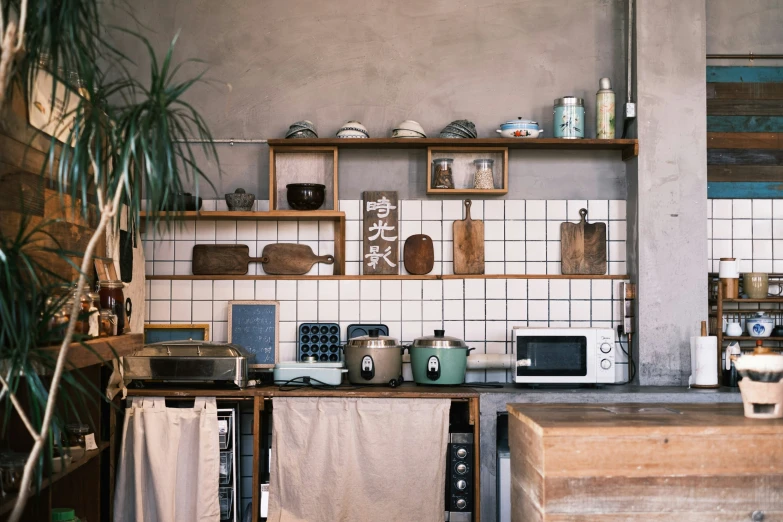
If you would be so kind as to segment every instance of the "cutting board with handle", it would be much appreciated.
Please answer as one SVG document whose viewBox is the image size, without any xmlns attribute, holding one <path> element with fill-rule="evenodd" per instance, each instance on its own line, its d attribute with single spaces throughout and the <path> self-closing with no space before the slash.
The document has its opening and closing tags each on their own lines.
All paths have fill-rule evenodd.
<svg viewBox="0 0 783 522">
<path fill-rule="evenodd" d="M 464 201 L 466 212 L 465 220 L 458 220 L 453 222 L 453 268 L 454 274 L 484 274 L 485 269 L 484 256 L 484 223 L 480 220 L 472 220 L 470 214 L 471 200 Z"/>
<path fill-rule="evenodd" d="M 264 249 L 261 257 L 250 257 L 248 245 L 195 245 L 193 249 L 192 271 L 194 275 L 243 275 L 247 273 L 249 263 L 254 262 L 263 263 L 264 271 L 269 274 L 278 275 L 301 275 L 309 272 L 313 265 L 318 262 L 329 264 L 334 262 L 333 256 L 316 256 L 308 245 L 290 244 L 278 244 L 267 245 Z"/>
<path fill-rule="evenodd" d="M 605 275 L 607 270 L 606 239 L 606 223 L 587 223 L 587 209 L 580 209 L 580 222 L 575 224 L 567 222 L 561 224 L 561 272 L 565 275 Z"/>
<path fill-rule="evenodd" d="M 404 245 L 403 256 L 405 268 L 410 274 L 419 275 L 423 275 L 431 272 L 434 266 L 434 249 L 432 240 L 430 236 L 423 234 L 416 234 L 407 238 Z"/>
</svg>

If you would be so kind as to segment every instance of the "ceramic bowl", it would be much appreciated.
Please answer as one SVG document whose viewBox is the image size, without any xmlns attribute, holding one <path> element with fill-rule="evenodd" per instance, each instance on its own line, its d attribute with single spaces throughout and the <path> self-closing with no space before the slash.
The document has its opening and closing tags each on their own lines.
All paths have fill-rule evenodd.
<svg viewBox="0 0 783 522">
<path fill-rule="evenodd" d="M 754 381 L 767 382 L 779 382 L 783 376 L 783 356 L 776 354 L 748 354 L 737 358 L 735 364 L 738 372 L 744 377 Z"/>
<path fill-rule="evenodd" d="M 417 122 L 413 120 L 405 120 L 397 126 L 395 130 L 401 130 L 412 131 L 422 135 L 422 137 L 426 137 L 424 130 L 421 125 Z"/>
<path fill-rule="evenodd" d="M 337 133 L 337 137 L 344 138 L 369 138 L 369 134 L 367 130 L 360 122 L 356 121 L 349 121 L 344 125 L 343 125 Z"/>
<path fill-rule="evenodd" d="M 770 317 L 766 316 L 764 312 L 757 312 L 755 317 L 750 317 L 746 319 L 746 328 L 750 336 L 761 338 L 770 337 L 774 328 L 774 320 Z"/>
<path fill-rule="evenodd" d="M 229 211 L 251 211 L 255 200 L 255 195 L 246 193 L 244 189 L 239 188 L 233 193 L 225 194 L 225 198 Z"/>
<path fill-rule="evenodd" d="M 321 184 L 300 183 L 294 184 L 287 184 L 287 200 L 290 207 L 296 210 L 315 210 L 319 208 L 323 205 L 325 197 L 325 185 Z"/>
<path fill-rule="evenodd" d="M 308 120 L 302 120 L 294 123 L 290 125 L 285 137 L 288 138 L 317 138 L 317 132 L 313 123 Z"/>
<path fill-rule="evenodd" d="M 398 128 L 393 130 L 391 136 L 393 138 L 426 138 L 425 134 L 412 130 L 406 129 L 402 129 Z"/>
<path fill-rule="evenodd" d="M 285 137 L 287 139 L 313 139 L 318 137 L 317 134 L 312 131 L 305 129 L 301 129 L 293 132 L 289 132 Z"/>
<path fill-rule="evenodd" d="M 467 120 L 455 120 L 442 129 L 439 137 L 446 138 L 476 138 L 477 136 L 475 125 L 471 122 Z"/>
</svg>

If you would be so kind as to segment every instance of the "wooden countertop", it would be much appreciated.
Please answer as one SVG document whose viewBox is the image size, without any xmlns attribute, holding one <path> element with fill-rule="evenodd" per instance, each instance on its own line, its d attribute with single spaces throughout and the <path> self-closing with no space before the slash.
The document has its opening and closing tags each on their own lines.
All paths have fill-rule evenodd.
<svg viewBox="0 0 783 522">
<path fill-rule="evenodd" d="M 783 419 L 751 419 L 744 417 L 742 403 L 693 404 L 689 403 L 682 404 L 662 403 L 641 404 L 631 403 L 591 405 L 567 404 L 519 404 L 511 403 L 506 406 L 509 413 L 539 434 L 550 436 L 567 436 L 584 434 L 590 431 L 598 432 L 613 436 L 641 434 L 651 435 L 658 431 L 683 434 L 689 433 L 698 434 L 710 433 L 715 435 L 730 434 L 778 434 L 783 436 Z"/>
</svg>

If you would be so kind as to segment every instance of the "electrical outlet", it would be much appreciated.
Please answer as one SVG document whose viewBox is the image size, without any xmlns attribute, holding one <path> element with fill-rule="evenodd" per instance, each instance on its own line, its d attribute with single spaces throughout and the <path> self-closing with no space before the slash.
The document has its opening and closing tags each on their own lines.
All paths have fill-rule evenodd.
<svg viewBox="0 0 783 522">
<path fill-rule="evenodd" d="M 621 302 L 621 306 L 623 313 L 623 319 L 622 324 L 623 334 L 634 333 L 633 324 L 634 310 L 633 303 L 636 298 L 636 284 L 623 282 L 620 284 Z"/>
<path fill-rule="evenodd" d="M 636 118 L 636 104 L 631 102 L 629 102 L 624 104 L 624 118 L 627 120 Z"/>
</svg>

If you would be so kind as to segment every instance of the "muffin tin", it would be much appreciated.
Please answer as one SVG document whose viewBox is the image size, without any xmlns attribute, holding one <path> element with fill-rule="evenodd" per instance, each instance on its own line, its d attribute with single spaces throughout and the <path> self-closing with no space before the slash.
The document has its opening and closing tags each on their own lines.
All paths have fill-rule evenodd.
<svg viewBox="0 0 783 522">
<path fill-rule="evenodd" d="M 305 356 L 313 354 L 318 355 L 318 362 L 335 362 L 342 361 L 343 357 L 341 349 L 340 329 L 338 323 L 303 323 L 299 325 L 298 346 L 298 361 L 302 361 Z"/>
</svg>

